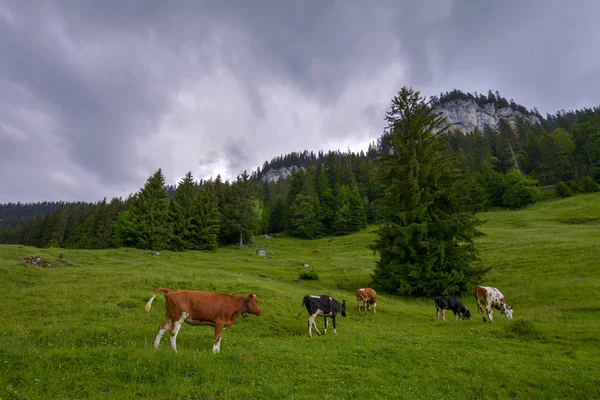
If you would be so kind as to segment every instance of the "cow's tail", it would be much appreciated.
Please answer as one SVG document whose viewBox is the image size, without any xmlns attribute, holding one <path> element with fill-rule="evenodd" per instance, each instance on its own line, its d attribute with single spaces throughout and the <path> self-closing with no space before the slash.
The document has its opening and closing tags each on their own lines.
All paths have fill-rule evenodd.
<svg viewBox="0 0 600 400">
<path fill-rule="evenodd" d="M 299 313 L 296 318 L 297 319 L 299 318 L 302 313 L 302 309 L 305 305 L 306 304 L 307 296 L 305 296 L 302 301 L 301 308 Z"/>
<path fill-rule="evenodd" d="M 148 315 L 149 315 L 152 303 L 154 300 L 157 294 L 161 292 L 162 291 L 166 293 L 170 290 L 165 288 L 161 288 L 157 290 L 156 290 L 152 296 L 146 304 L 145 308 L 147 316 Z"/>
</svg>

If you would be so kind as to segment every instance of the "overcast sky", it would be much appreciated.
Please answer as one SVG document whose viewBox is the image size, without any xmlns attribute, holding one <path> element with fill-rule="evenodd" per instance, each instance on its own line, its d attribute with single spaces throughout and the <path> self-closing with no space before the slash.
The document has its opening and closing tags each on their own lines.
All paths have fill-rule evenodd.
<svg viewBox="0 0 600 400">
<path fill-rule="evenodd" d="M 161 167 L 168 184 L 175 184 L 190 170 L 196 179 L 222 176 L 231 180 L 244 170 L 253 171 L 267 160 L 294 151 L 363 149 L 382 134 L 385 114 L 392 96 L 403 86 L 411 86 L 427 96 L 454 89 L 484 93 L 491 89 L 529 108 L 537 107 L 542 114 L 600 104 L 600 2 L 595 0 L 459 1 L 455 0 L 387 1 L 273 1 L 56 0 L 0 0 L 0 202 L 93 201 L 135 193 L 152 173 Z"/>
</svg>

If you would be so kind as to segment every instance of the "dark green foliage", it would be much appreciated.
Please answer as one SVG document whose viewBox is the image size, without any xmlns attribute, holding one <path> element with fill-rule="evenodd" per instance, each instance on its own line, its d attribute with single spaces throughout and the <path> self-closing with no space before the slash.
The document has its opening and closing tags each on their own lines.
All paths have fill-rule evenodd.
<svg viewBox="0 0 600 400">
<path fill-rule="evenodd" d="M 351 233 L 352 215 L 348 204 L 344 204 L 337 212 L 335 216 L 335 222 L 334 220 L 333 230 L 334 234 L 339 235 L 345 235 Z"/>
<path fill-rule="evenodd" d="M 417 295 L 456 294 L 466 292 L 486 272 L 471 265 L 477 258 L 477 252 L 472 241 L 479 233 L 476 228 L 480 223 L 470 206 L 469 189 L 472 180 L 467 172 L 459 168 L 456 153 L 448 155 L 444 153 L 447 147 L 443 117 L 435 113 L 417 92 L 404 87 L 392 100 L 391 108 L 387 115 L 390 131 L 387 140 L 393 153 L 381 156 L 381 181 L 385 191 L 383 202 L 383 225 L 378 231 L 378 238 L 372 248 L 380 256 L 372 277 L 375 286 L 386 292 Z"/>
<path fill-rule="evenodd" d="M 290 211 L 290 233 L 294 236 L 306 239 L 312 239 L 320 237 L 323 235 L 321 220 L 319 209 L 319 202 L 317 197 L 302 194 L 298 194 Z"/>
<path fill-rule="evenodd" d="M 315 269 L 314 267 L 310 267 L 310 268 L 306 270 L 299 273 L 299 278 L 303 280 L 318 280 L 319 278 L 318 274 Z"/>
<path fill-rule="evenodd" d="M 556 185 L 555 190 L 555 194 L 560 198 L 572 197 L 573 193 L 571 189 L 568 185 L 567 183 L 561 181 Z"/>
<path fill-rule="evenodd" d="M 284 201 L 281 195 L 277 195 L 275 199 L 274 203 L 270 211 L 269 231 L 273 233 L 278 233 L 284 231 L 286 226 L 285 219 L 285 212 L 286 206 Z"/>
<path fill-rule="evenodd" d="M 179 183 L 169 202 L 168 209 L 168 221 L 172 234 L 169 246 L 170 249 L 178 251 L 188 250 L 195 247 L 196 237 L 197 233 L 193 229 L 193 221 L 197 216 L 197 198 L 195 184 L 191 172 L 188 172 L 185 176 Z"/>
<path fill-rule="evenodd" d="M 191 242 L 191 248 L 198 250 L 215 250 L 218 246 L 218 238 L 220 227 L 220 221 L 218 209 L 218 202 L 216 184 L 209 182 L 201 187 L 197 193 L 195 201 L 195 214 L 191 221 L 191 225 L 193 234 L 193 239 Z"/>
<path fill-rule="evenodd" d="M 506 208 L 517 209 L 532 204 L 540 199 L 540 192 L 537 186 L 537 181 L 524 175 L 520 172 L 516 170 L 512 170 L 505 175 L 502 181 L 502 184 L 504 191 L 502 198 L 502 203 Z"/>
<path fill-rule="evenodd" d="M 338 208 L 335 217 L 333 228 L 333 233 L 337 235 L 344 235 L 358 231 L 366 227 L 366 214 L 360 194 L 356 188 L 350 189 L 347 185 L 343 185 L 340 189 L 337 199 Z"/>
<path fill-rule="evenodd" d="M 225 184 L 222 189 L 223 200 L 221 204 L 222 209 L 220 217 L 221 219 L 221 225 L 219 233 L 219 241 L 224 244 L 229 243 L 238 243 L 241 245 L 245 242 L 251 241 L 252 237 L 258 233 L 260 229 L 262 217 L 262 204 L 255 195 L 247 174 L 245 170 L 232 185 Z"/>
<path fill-rule="evenodd" d="M 598 185 L 591 177 L 587 176 L 581 181 L 582 191 L 585 193 L 591 193 L 596 192 L 600 189 Z"/>
<path fill-rule="evenodd" d="M 130 210 L 121 213 L 118 218 L 115 229 L 121 245 L 145 249 L 160 250 L 169 247 L 171 235 L 168 222 L 168 196 L 164 186 L 165 181 L 160 168 L 152 176 L 148 178 L 145 185 L 139 193 Z"/>
<path fill-rule="evenodd" d="M 22 203 L 14 203 L 0 204 L 0 232 L 11 229 L 24 224 L 35 216 L 40 214 L 45 215 L 52 212 L 65 203 L 61 202 L 49 202 L 27 203 Z M 86 204 L 84 203 L 70 203 L 73 204 Z"/>
<path fill-rule="evenodd" d="M 543 178 L 546 183 L 553 183 L 561 180 L 566 181 L 575 178 L 576 168 L 573 157 L 575 149 L 575 145 L 571 139 L 571 136 L 565 129 L 559 128 L 551 133 L 544 133 L 541 138 L 540 145 L 540 160 L 541 158 L 540 172 Z"/>
</svg>

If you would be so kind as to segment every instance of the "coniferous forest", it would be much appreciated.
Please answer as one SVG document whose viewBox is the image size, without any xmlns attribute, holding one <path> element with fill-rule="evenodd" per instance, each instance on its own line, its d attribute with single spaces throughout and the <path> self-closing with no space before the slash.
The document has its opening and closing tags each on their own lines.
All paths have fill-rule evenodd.
<svg viewBox="0 0 600 400">
<path fill-rule="evenodd" d="M 386 197 L 387 181 L 381 167 L 382 156 L 390 154 L 389 132 L 385 130 L 378 140 L 359 153 L 334 151 L 296 152 L 274 158 L 250 174 L 244 171 L 233 181 L 223 181 L 220 176 L 206 181 L 196 181 L 190 172 L 175 186 L 168 186 L 160 169 L 151 175 L 140 190 L 126 198 L 104 199 L 96 203 L 74 202 L 9 203 L 0 206 L 0 243 L 44 247 L 57 246 L 67 248 L 96 249 L 126 246 L 154 250 L 212 250 L 220 245 L 248 243 L 257 234 L 285 233 L 299 238 L 310 239 L 331 235 L 344 235 L 363 229 L 367 224 L 382 222 L 382 203 Z M 597 191 L 600 180 L 600 107 L 558 113 L 544 117 L 490 91 L 486 96 L 455 91 L 430 97 L 429 107 L 456 99 L 471 100 L 482 106 L 492 101 L 497 108 L 508 107 L 523 113 L 537 115 L 541 122 L 533 125 L 521 119 L 514 124 L 502 120 L 496 129 L 489 126 L 466 134 L 451 130 L 443 131 L 446 155 L 454 154 L 460 167 L 470 178 L 468 200 L 477 211 L 496 207 L 516 209 L 552 196 L 566 197 L 577 193 Z M 273 182 L 263 179 L 266 173 L 281 168 L 292 168 L 293 174 Z"/>
</svg>

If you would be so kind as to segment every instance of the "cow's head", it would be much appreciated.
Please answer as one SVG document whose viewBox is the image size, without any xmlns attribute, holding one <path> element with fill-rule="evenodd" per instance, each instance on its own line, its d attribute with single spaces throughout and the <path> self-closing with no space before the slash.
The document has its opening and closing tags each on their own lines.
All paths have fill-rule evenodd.
<svg viewBox="0 0 600 400">
<path fill-rule="evenodd" d="M 342 302 L 341 311 L 341 313 L 343 317 L 346 317 L 346 304 L 344 299 Z"/>
<path fill-rule="evenodd" d="M 465 308 L 462 314 L 462 318 L 466 320 L 470 320 L 472 318 L 471 315 L 470 310 L 469 310 Z"/>
<path fill-rule="evenodd" d="M 262 313 L 256 295 L 250 293 L 247 297 L 246 305 L 248 313 L 260 316 Z"/>
<path fill-rule="evenodd" d="M 513 307 L 509 306 L 505 303 L 504 302 L 500 311 L 501 311 L 502 315 L 503 313 L 510 321 L 512 318 Z"/>
</svg>

